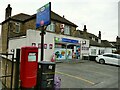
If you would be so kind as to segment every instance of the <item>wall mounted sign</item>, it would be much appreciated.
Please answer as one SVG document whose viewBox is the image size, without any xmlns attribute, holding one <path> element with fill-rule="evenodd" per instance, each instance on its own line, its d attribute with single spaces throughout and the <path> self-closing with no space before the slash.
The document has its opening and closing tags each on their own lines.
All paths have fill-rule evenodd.
<svg viewBox="0 0 120 90">
<path fill-rule="evenodd" d="M 47 44 L 44 44 L 44 49 L 47 49 Z"/>
<path fill-rule="evenodd" d="M 32 46 L 36 46 L 36 43 L 32 43 Z"/>
<path fill-rule="evenodd" d="M 78 40 L 69 39 L 65 38 L 62 38 L 62 42 L 74 43 L 78 43 Z"/>
<path fill-rule="evenodd" d="M 38 43 L 38 48 L 42 49 L 41 48 L 41 43 Z"/>
<path fill-rule="evenodd" d="M 52 49 L 53 48 L 53 44 L 49 44 L 49 49 Z"/>
</svg>

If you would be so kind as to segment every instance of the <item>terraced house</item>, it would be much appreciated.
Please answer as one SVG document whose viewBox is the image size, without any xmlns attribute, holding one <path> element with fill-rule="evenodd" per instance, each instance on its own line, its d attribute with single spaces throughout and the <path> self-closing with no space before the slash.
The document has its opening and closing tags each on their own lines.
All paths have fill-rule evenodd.
<svg viewBox="0 0 120 90">
<path fill-rule="evenodd" d="M 95 35 L 91 33 L 90 34 L 86 28 L 86 25 L 83 30 L 84 31 L 80 30 L 77 30 L 76 32 L 76 36 L 82 38 L 88 39 L 90 41 L 89 46 L 90 46 L 89 49 L 89 59 L 91 60 L 95 60 L 95 57 L 98 55 L 106 53 L 111 53 L 116 51 L 116 46 L 115 45 L 111 45 L 111 43 L 107 40 L 102 40 L 101 37 L 101 31 L 99 31 L 98 36 Z M 84 49 L 83 47 L 82 49 Z"/>
</svg>

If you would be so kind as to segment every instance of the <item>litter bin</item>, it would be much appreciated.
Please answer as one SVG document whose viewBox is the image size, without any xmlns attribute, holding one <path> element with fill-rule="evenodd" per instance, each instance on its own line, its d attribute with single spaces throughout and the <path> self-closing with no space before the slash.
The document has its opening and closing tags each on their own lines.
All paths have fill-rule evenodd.
<svg viewBox="0 0 120 90">
<path fill-rule="evenodd" d="M 55 62 L 54 62 L 40 61 L 42 62 L 38 63 L 38 67 L 37 80 L 36 90 L 41 90 L 45 88 L 46 89 L 50 89 L 54 90 L 54 82 L 55 68 Z"/>
</svg>

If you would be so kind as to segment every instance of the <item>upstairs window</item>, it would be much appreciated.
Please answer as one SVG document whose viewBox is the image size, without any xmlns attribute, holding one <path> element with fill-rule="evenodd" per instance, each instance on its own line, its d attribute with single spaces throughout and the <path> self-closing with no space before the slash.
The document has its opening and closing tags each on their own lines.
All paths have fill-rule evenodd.
<svg viewBox="0 0 120 90">
<path fill-rule="evenodd" d="M 95 38 L 95 41 L 98 42 L 98 40 L 99 39 Z"/>
<path fill-rule="evenodd" d="M 15 23 L 15 32 L 18 33 L 20 32 L 20 23 Z"/>
<path fill-rule="evenodd" d="M 50 22 L 52 23 L 46 27 L 48 28 L 46 30 L 48 31 L 55 32 L 55 23 L 54 22 Z"/>
<path fill-rule="evenodd" d="M 64 34 L 69 35 L 70 35 L 70 27 L 67 25 L 65 25 L 64 30 Z"/>
<path fill-rule="evenodd" d="M 92 37 L 92 40 L 95 41 L 95 39 L 96 38 Z"/>
</svg>

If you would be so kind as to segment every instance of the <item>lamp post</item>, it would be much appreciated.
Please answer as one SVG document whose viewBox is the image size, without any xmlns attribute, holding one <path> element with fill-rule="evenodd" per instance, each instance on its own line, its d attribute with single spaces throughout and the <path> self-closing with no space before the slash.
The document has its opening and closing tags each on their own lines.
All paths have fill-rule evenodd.
<svg viewBox="0 0 120 90">
<path fill-rule="evenodd" d="M 44 57 L 44 39 L 45 31 L 47 27 L 48 26 L 44 27 L 46 26 L 42 26 L 42 28 L 40 29 L 42 29 L 40 34 L 41 36 L 41 61 L 43 61 Z"/>
</svg>

